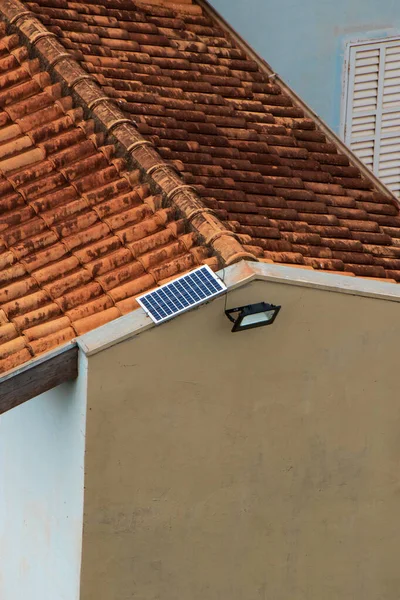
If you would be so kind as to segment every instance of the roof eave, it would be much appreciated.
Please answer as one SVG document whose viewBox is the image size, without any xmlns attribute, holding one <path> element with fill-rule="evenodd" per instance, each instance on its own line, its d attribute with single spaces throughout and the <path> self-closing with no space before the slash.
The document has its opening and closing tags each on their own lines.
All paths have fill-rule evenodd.
<svg viewBox="0 0 400 600">
<path fill-rule="evenodd" d="M 0 415 L 41 394 L 66 382 L 75 380 L 78 376 L 78 355 L 89 357 L 155 327 L 141 307 L 115 320 L 88 332 L 71 342 L 48 353 L 42 355 L 8 372 L 0 378 Z M 400 302 L 400 286 L 396 283 L 351 276 L 264 262 L 257 262 L 244 260 L 220 271 L 219 275 L 223 278 L 229 292 L 255 281 L 260 281 L 312 288 L 318 290 L 395 302 Z"/>
<path fill-rule="evenodd" d="M 71 342 L 36 358 L 8 372 L 0 377 L 0 415 L 63 383 L 76 379 L 78 375 L 78 347 L 76 342 Z"/>
<path fill-rule="evenodd" d="M 254 281 L 259 281 L 303 287 L 312 288 L 316 290 L 363 297 L 394 302 L 400 302 L 400 286 L 396 283 L 380 280 L 358 277 L 351 275 L 304 268 L 261 261 L 257 262 L 243 260 L 219 271 L 217 275 L 222 279 L 227 287 L 228 293 L 244 286 Z M 89 357 L 157 326 L 153 322 L 141 307 L 134 311 L 87 333 L 77 339 L 78 346 L 84 355 Z M 192 310 L 201 310 L 203 305 L 199 305 Z M 177 317 L 183 316 L 186 312 Z"/>
</svg>

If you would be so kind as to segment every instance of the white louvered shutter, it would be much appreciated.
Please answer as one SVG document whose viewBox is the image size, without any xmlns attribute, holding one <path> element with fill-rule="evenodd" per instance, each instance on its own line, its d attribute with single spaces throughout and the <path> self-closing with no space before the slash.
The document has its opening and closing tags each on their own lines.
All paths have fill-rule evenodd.
<svg viewBox="0 0 400 600">
<path fill-rule="evenodd" d="M 356 44 L 350 47 L 347 90 L 344 138 L 346 143 L 357 155 L 396 195 L 400 196 L 400 39 L 392 41 L 384 41 L 362 44 Z"/>
</svg>

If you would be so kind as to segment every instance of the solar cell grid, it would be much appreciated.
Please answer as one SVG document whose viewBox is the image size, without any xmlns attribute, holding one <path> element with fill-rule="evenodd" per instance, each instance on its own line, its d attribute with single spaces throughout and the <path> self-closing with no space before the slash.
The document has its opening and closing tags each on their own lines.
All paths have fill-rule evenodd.
<svg viewBox="0 0 400 600">
<path fill-rule="evenodd" d="M 207 265 L 205 265 L 179 278 L 137 298 L 139 304 L 156 324 L 160 323 L 181 313 L 224 292 L 227 288 L 224 284 Z"/>
</svg>

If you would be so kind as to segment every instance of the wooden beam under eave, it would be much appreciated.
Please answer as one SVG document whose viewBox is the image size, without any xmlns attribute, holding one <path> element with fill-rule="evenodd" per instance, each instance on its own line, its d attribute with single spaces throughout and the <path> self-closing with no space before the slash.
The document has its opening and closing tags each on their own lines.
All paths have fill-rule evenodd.
<svg viewBox="0 0 400 600">
<path fill-rule="evenodd" d="M 78 348 L 75 346 L 56 355 L 44 360 L 37 364 L 32 364 L 27 368 L 15 372 L 8 378 L 0 382 L 0 415 L 19 405 L 63 383 L 77 378 L 78 374 Z"/>
</svg>

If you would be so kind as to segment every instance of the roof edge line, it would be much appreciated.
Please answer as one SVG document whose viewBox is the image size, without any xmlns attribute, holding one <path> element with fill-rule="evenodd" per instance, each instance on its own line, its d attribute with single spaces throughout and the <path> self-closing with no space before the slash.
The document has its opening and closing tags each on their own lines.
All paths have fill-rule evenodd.
<svg viewBox="0 0 400 600">
<path fill-rule="evenodd" d="M 266 73 L 276 81 L 286 94 L 300 106 L 306 115 L 317 123 L 323 133 L 332 138 L 339 148 L 341 152 L 349 158 L 351 162 L 355 163 L 363 176 L 371 181 L 376 187 L 378 191 L 386 195 L 389 195 L 396 205 L 400 206 L 400 201 L 381 181 L 345 144 L 341 139 L 324 121 L 310 106 L 305 103 L 302 99 L 271 67 L 266 60 L 261 57 L 252 47 L 247 41 L 243 39 L 239 33 L 233 29 L 220 13 L 206 0 L 196 0 L 199 5 L 231 36 L 242 50 L 257 63 L 261 70 Z"/>
<path fill-rule="evenodd" d="M 372 280 L 360 277 L 350 277 L 340 274 L 304 269 L 273 263 L 258 262 L 243 260 L 216 272 L 227 287 L 227 293 L 248 285 L 255 281 L 309 288 L 319 291 L 350 295 L 391 302 L 400 302 L 400 286 L 396 283 Z M 86 333 L 76 339 L 79 348 L 88 357 L 92 356 L 117 344 L 132 338 L 158 326 L 150 318 L 141 307 L 129 313 Z M 204 303 L 187 310 L 202 310 Z M 224 293 L 223 295 L 210 300 L 213 302 L 225 297 Z M 173 318 L 181 318 L 185 312 Z"/>
<path fill-rule="evenodd" d="M 236 235 L 224 225 L 216 215 L 205 206 L 197 192 L 185 185 L 182 176 L 160 156 L 154 145 L 141 135 L 135 126 L 134 121 L 130 121 L 113 100 L 105 95 L 92 75 L 88 74 L 60 43 L 56 35 L 49 31 L 31 11 L 27 11 L 25 6 L 18 0 L 4 0 L 0 5 L 0 12 L 8 23 L 14 27 L 29 43 L 34 50 L 76 97 L 79 101 L 101 125 L 119 144 L 138 166 L 146 177 L 161 190 L 168 206 L 175 208 L 213 251 L 223 265 L 227 266 L 244 259 L 257 262 L 257 257 L 245 249 Z"/>
<path fill-rule="evenodd" d="M 400 291 L 398 283 L 370 278 L 353 276 L 349 277 L 344 273 L 324 271 L 322 270 L 298 268 L 294 266 L 275 263 L 258 262 L 258 263 L 243 261 L 243 263 L 235 264 L 225 271 L 224 282 L 230 291 L 246 283 L 257 280 L 311 288 L 322 291 L 352 295 L 393 302 L 400 302 Z M 221 276 L 220 271 L 216 274 Z"/>
</svg>

